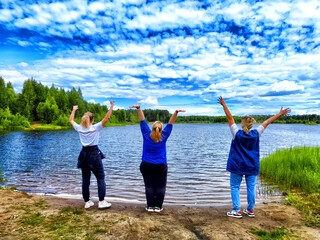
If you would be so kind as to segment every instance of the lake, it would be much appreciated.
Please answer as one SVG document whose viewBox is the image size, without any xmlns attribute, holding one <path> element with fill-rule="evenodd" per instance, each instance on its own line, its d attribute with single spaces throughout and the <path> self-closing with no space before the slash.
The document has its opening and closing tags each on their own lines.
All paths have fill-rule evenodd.
<svg viewBox="0 0 320 240">
<path fill-rule="evenodd" d="M 192 205 L 209 205 L 214 206 L 231 204 L 229 184 L 229 173 L 225 170 L 232 136 L 227 124 L 175 124 L 171 135 L 167 143 L 168 179 L 165 204 Z M 73 130 L 64 131 L 41 131 L 0 133 L 0 165 L 7 180 L 5 186 L 16 186 L 17 189 L 37 194 L 51 194 L 62 197 L 82 198 L 81 193 L 81 172 L 76 167 L 78 155 L 81 149 L 81 145 L 78 134 Z M 142 138 L 139 125 L 128 125 L 130 126 L 112 127 L 104 128 L 100 134 L 99 148 L 107 156 L 103 161 L 106 175 L 107 195 L 107 201 L 145 202 L 144 183 L 139 169 L 142 151 Z M 277 150 L 297 146 L 320 146 L 320 126 L 296 124 L 270 124 L 260 138 L 260 146 L 261 158 Z M 257 203 L 268 202 L 281 199 L 281 192 L 268 185 L 259 178 L 257 184 Z M 97 199 L 97 188 L 95 178 L 92 174 L 90 191 L 93 199 Z M 246 194 L 245 181 L 243 181 L 240 193 L 244 204 L 246 201 Z"/>
</svg>

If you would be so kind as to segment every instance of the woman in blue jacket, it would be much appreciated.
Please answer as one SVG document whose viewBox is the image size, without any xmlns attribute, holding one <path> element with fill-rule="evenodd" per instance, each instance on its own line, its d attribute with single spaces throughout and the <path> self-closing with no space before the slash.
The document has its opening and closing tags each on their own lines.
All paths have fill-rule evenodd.
<svg viewBox="0 0 320 240">
<path fill-rule="evenodd" d="M 229 125 L 233 138 L 227 163 L 227 169 L 230 173 L 230 182 L 231 194 L 233 206 L 233 210 L 227 213 L 227 216 L 238 218 L 243 218 L 240 209 L 240 185 L 244 174 L 245 176 L 247 188 L 247 200 L 248 204 L 247 208 L 242 211 L 250 217 L 254 217 L 254 210 L 256 191 L 256 184 L 257 176 L 259 173 L 260 164 L 259 159 L 260 154 L 259 147 L 259 138 L 267 126 L 282 116 L 291 112 L 290 108 L 283 109 L 282 106 L 279 113 L 263 122 L 257 129 L 251 130 L 255 121 L 251 116 L 245 116 L 241 122 L 242 130 L 239 130 L 233 118 L 222 97 L 219 97 L 218 102 L 222 105 L 228 120 Z"/>
<path fill-rule="evenodd" d="M 81 119 L 80 125 L 74 122 L 75 113 L 79 106 L 74 106 L 71 114 L 69 120 L 70 123 L 79 134 L 80 140 L 83 147 L 78 158 L 78 162 L 77 167 L 82 169 L 82 193 L 85 204 L 86 209 L 91 207 L 95 204 L 90 200 L 90 193 L 89 188 L 91 175 L 91 171 L 94 174 L 97 180 L 98 190 L 98 198 L 99 196 L 98 208 L 101 209 L 109 208 L 111 204 L 104 200 L 106 192 L 105 175 L 102 160 L 104 156 L 97 146 L 99 141 L 99 134 L 103 127 L 107 122 L 110 118 L 113 110 L 114 101 L 110 101 L 111 106 L 105 116 L 101 121 L 96 124 L 93 124 L 94 120 L 94 114 L 91 112 L 86 112 Z"/>
<path fill-rule="evenodd" d="M 146 210 L 149 212 L 161 212 L 163 209 L 163 203 L 165 195 L 167 180 L 167 169 L 166 146 L 166 142 L 172 131 L 172 126 L 176 119 L 179 112 L 185 112 L 185 110 L 176 110 L 170 119 L 168 123 L 164 129 L 162 123 L 158 121 L 154 123 L 151 131 L 146 121 L 142 110 L 139 105 L 134 105 L 129 108 L 136 108 L 139 117 L 140 123 L 140 127 L 143 137 L 143 146 L 142 161 L 140 165 L 140 170 L 142 174 L 144 179 L 147 204 Z"/>
</svg>

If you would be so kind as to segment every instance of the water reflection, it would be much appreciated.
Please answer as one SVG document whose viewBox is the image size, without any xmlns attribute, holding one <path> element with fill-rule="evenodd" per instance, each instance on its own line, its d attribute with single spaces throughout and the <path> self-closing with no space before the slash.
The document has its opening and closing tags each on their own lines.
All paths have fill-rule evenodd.
<svg viewBox="0 0 320 240">
<path fill-rule="evenodd" d="M 175 124 L 167 145 L 167 153 L 169 170 L 167 191 L 165 203 L 176 204 L 222 205 L 231 203 L 229 184 L 229 174 L 225 169 L 231 141 L 231 136 L 228 125 L 222 124 Z M 15 186 L 19 189 L 34 193 L 65 194 L 81 198 L 81 175 L 80 170 L 76 168 L 76 162 L 81 146 L 78 135 L 75 131 L 26 132 L 16 132 L 0 134 L 0 163 L 8 180 L 6 186 Z M 104 128 L 100 135 L 100 147 L 107 157 L 103 160 L 106 173 L 107 195 L 108 199 L 124 200 L 145 201 L 143 180 L 139 170 L 142 148 L 142 138 L 139 126 L 126 126 L 120 127 Z M 266 156 L 276 150 L 296 146 L 319 146 L 319 126 L 272 124 L 263 134 L 260 140 L 261 157 Z M 257 186 L 257 202 L 271 201 L 280 199 L 281 192 L 275 190 L 258 179 Z M 94 177 L 91 184 L 91 191 L 93 196 L 97 196 L 97 189 Z M 242 200 L 246 200 L 246 191 L 244 181 L 240 192 Z"/>
</svg>

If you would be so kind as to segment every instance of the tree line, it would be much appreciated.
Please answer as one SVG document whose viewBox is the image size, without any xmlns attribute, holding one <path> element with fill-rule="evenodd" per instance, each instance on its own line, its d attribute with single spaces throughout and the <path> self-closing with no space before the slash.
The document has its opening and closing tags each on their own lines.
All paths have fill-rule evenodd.
<svg viewBox="0 0 320 240">
<path fill-rule="evenodd" d="M 95 117 L 95 122 L 101 121 L 108 110 L 107 106 L 89 103 L 83 99 L 81 88 L 66 91 L 62 88 L 58 88 L 53 85 L 49 88 L 32 78 L 25 81 L 21 93 L 15 93 L 12 85 L 9 81 L 6 85 L 4 79 L 0 76 L 0 130 L 26 128 L 30 127 L 30 123 L 36 121 L 46 124 L 50 124 L 60 126 L 69 126 L 69 116 L 74 105 L 78 105 L 79 109 L 76 113 L 75 119 L 78 123 L 82 115 L 87 111 L 93 112 Z M 108 123 L 109 124 L 122 124 L 139 123 L 139 119 L 136 110 L 130 109 L 126 110 L 122 109 L 114 111 Z M 179 116 L 176 122 L 181 123 L 208 122 L 206 123 L 226 123 L 228 119 L 224 116 Z M 159 121 L 167 123 L 171 116 L 168 110 L 150 109 L 143 110 L 146 120 L 150 122 Z M 320 123 L 320 115 L 306 115 L 284 116 L 277 122 L 290 123 L 306 123 L 311 122 L 316 123 Z M 257 122 L 262 122 L 271 116 L 268 115 L 253 115 Z M 234 116 L 235 122 L 240 123 L 242 117 Z"/>
<path fill-rule="evenodd" d="M 50 88 L 32 78 L 25 81 L 21 93 L 15 93 L 12 85 L 9 81 L 6 85 L 4 79 L 0 76 L 0 130 L 10 130 L 30 127 L 31 122 L 38 122 L 60 126 L 69 126 L 69 117 L 73 106 L 78 105 L 79 109 L 76 113 L 75 120 L 79 123 L 81 117 L 85 112 L 89 111 L 94 113 L 95 122 L 101 121 L 107 112 L 108 110 L 107 106 L 98 104 L 89 103 L 83 99 L 83 96 L 80 87 L 77 89 L 73 88 L 69 91 L 66 91 L 62 88 L 58 88 L 53 85 Z M 113 111 L 113 113 L 108 123 L 109 124 L 139 123 L 139 119 L 136 110 L 131 109 L 127 110 L 122 109 Z M 143 110 L 147 121 L 154 121 L 158 120 L 164 122 L 168 122 L 170 115 L 167 110 L 156 110 L 146 109 L 148 110 Z"/>
<path fill-rule="evenodd" d="M 295 123 L 310 124 L 308 123 L 320 124 L 320 115 L 312 114 L 308 114 L 310 115 L 304 114 L 306 115 L 294 115 L 290 116 L 286 115 L 278 119 L 275 123 Z M 195 123 L 199 122 L 214 123 L 227 123 L 228 121 L 227 117 L 225 116 L 179 116 L 179 117 L 176 122 L 185 123 Z M 249 115 L 255 119 L 257 123 L 261 123 L 269 118 L 273 116 L 274 115 Z M 233 116 L 234 119 L 236 123 L 241 123 L 241 121 L 243 117 L 241 116 Z"/>
</svg>

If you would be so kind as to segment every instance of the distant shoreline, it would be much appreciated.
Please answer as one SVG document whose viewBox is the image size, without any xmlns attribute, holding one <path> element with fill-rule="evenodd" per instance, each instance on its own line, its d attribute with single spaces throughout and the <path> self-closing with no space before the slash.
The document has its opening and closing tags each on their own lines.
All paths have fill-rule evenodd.
<svg viewBox="0 0 320 240">
<path fill-rule="evenodd" d="M 50 131 L 67 130 L 71 130 L 74 128 L 71 126 L 61 126 L 49 124 L 33 123 L 30 126 L 30 128 L 26 128 L 17 126 L 18 127 L 13 127 L 10 129 L 1 129 L 1 125 L 0 128 L 0 132 L 7 132 L 28 131 Z M 180 122 L 178 121 L 174 124 L 228 124 L 228 122 L 216 122 L 202 121 L 198 121 Z M 314 125 L 318 125 L 318 123 L 316 122 L 311 121 L 305 122 L 291 122 L 281 121 L 277 121 L 272 124 L 293 124 Z M 126 126 L 131 125 L 139 125 L 139 123 L 132 123 L 129 122 L 125 123 L 107 123 L 106 127 Z M 152 124 L 155 122 L 148 122 L 148 124 Z M 257 122 L 257 124 L 261 124 L 263 122 Z M 168 123 L 163 123 L 166 124 Z M 241 123 L 236 123 L 239 124 Z"/>
</svg>

